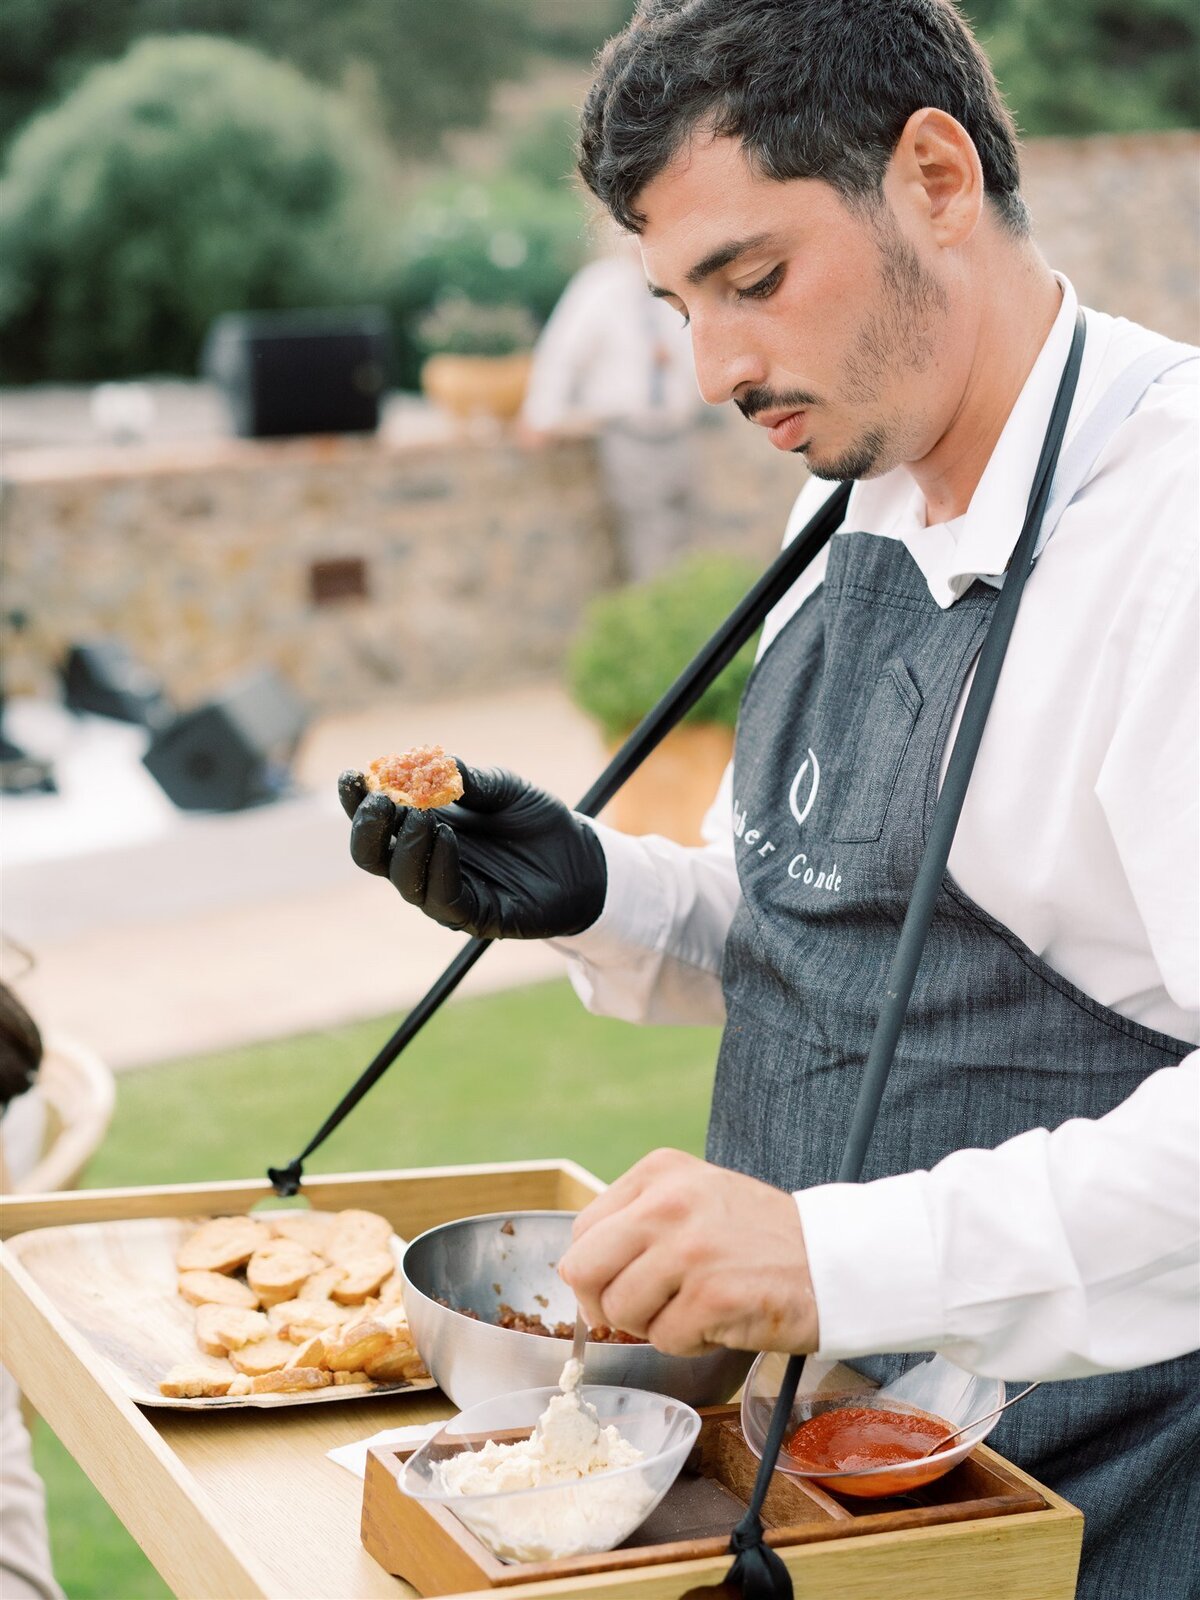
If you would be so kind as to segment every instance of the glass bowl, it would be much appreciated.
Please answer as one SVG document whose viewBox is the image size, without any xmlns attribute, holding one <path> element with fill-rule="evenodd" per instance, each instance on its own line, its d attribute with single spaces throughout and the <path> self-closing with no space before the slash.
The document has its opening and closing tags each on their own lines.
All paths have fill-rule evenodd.
<svg viewBox="0 0 1200 1600">
<path fill-rule="evenodd" d="M 953 1430 L 966 1426 L 967 1431 L 947 1448 L 916 1461 L 843 1471 L 807 1469 L 781 1448 L 776 1470 L 846 1496 L 873 1498 L 906 1493 L 936 1480 L 952 1469 L 985 1439 L 1000 1418 L 987 1415 L 1005 1402 L 1004 1381 L 969 1374 L 941 1356 L 895 1357 L 907 1365 L 900 1375 L 879 1386 L 847 1366 L 810 1362 L 809 1389 L 802 1375 L 785 1438 L 800 1424 L 826 1411 L 854 1406 L 926 1415 L 942 1421 Z M 746 1381 L 741 1404 L 741 1427 L 747 1443 L 760 1459 L 788 1358 L 783 1354 L 765 1353 L 757 1358 Z"/>
<path fill-rule="evenodd" d="M 417 1500 L 436 1503 L 451 1512 L 501 1560 L 512 1562 L 556 1559 L 609 1550 L 624 1541 L 659 1503 L 677 1477 L 700 1431 L 700 1418 L 690 1406 L 670 1397 L 624 1387 L 584 1385 L 579 1394 L 596 1408 L 602 1425 L 613 1424 L 624 1438 L 643 1452 L 643 1459 L 633 1465 L 566 1482 L 505 1492 L 464 1495 L 446 1490 L 441 1477 L 440 1463 L 469 1451 L 480 1451 L 490 1439 L 502 1444 L 527 1438 L 551 1399 L 562 1392 L 554 1387 L 518 1391 L 482 1402 L 459 1413 L 408 1459 L 397 1479 L 402 1490 Z"/>
</svg>

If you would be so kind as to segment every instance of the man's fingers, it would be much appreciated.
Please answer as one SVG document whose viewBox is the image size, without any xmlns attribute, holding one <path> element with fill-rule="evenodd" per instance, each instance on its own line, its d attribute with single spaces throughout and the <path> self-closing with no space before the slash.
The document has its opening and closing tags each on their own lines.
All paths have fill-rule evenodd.
<svg viewBox="0 0 1200 1600">
<path fill-rule="evenodd" d="M 425 911 L 444 926 L 455 929 L 474 926 L 478 915 L 478 900 L 472 886 L 463 876 L 458 841 L 453 829 L 443 822 L 437 822 L 435 827 L 426 873 Z"/>
<path fill-rule="evenodd" d="M 642 1158 L 616 1180 L 578 1215 L 572 1229 L 573 1240 L 579 1240 L 591 1229 L 632 1203 L 673 1164 L 679 1156 L 678 1152 L 667 1150 L 657 1150 Z"/>
<path fill-rule="evenodd" d="M 350 839 L 350 853 L 355 864 L 364 870 L 380 876 L 388 876 L 391 839 L 397 824 L 397 811 L 392 801 L 382 794 L 368 794 L 358 807 L 353 817 Z"/>
<path fill-rule="evenodd" d="M 433 820 L 427 813 L 409 808 L 403 815 L 392 850 L 388 874 L 394 886 L 406 901 L 423 908 L 425 903 L 429 863 L 435 837 Z"/>
<path fill-rule="evenodd" d="M 678 1256 L 652 1243 L 612 1279 L 597 1298 L 605 1322 L 643 1338 L 649 1337 L 651 1327 L 664 1312 L 678 1291 L 683 1276 Z"/>
<path fill-rule="evenodd" d="M 676 1294 L 648 1324 L 644 1336 L 659 1350 L 667 1354 L 690 1357 L 702 1355 L 725 1345 L 724 1339 L 714 1341 L 705 1336 L 703 1318 L 698 1317 L 693 1305 L 685 1294 Z M 757 1343 L 746 1346 L 734 1343 L 731 1348 L 758 1348 Z"/>
<path fill-rule="evenodd" d="M 464 792 L 458 804 L 466 809 L 484 813 L 494 813 L 505 809 L 527 789 L 526 783 L 514 774 L 500 768 L 472 768 L 459 759 L 455 758 L 463 782 Z"/>
<path fill-rule="evenodd" d="M 602 1301 L 610 1287 L 653 1243 L 653 1233 L 633 1209 L 625 1209 L 594 1226 L 581 1238 L 576 1237 L 559 1262 L 558 1273 L 572 1289 L 589 1314 L 601 1313 L 598 1320 L 608 1320 L 602 1309 Z"/>
<path fill-rule="evenodd" d="M 363 774 L 355 769 L 346 769 L 340 774 L 337 785 L 339 799 L 343 809 L 348 817 L 353 820 L 359 807 L 363 802 L 368 792 Z"/>
</svg>

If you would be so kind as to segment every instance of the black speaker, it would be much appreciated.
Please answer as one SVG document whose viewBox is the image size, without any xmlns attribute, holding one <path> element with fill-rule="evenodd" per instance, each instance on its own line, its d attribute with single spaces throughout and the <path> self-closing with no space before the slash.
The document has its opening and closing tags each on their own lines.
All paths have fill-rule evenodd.
<svg viewBox="0 0 1200 1600">
<path fill-rule="evenodd" d="M 388 362 L 388 321 L 382 309 L 369 307 L 351 310 L 266 313 L 231 313 L 218 318 L 209 331 L 201 360 L 203 373 L 221 388 L 230 407 L 236 434 L 248 438 L 373 432 L 377 427 Z"/>
<path fill-rule="evenodd" d="M 130 723 L 159 726 L 170 718 L 172 708 L 161 684 L 117 640 L 97 640 L 72 645 L 59 670 L 65 705 L 73 711 L 90 713 Z"/>
<path fill-rule="evenodd" d="M 291 761 L 307 721 L 307 710 L 284 681 L 270 671 L 259 672 L 226 690 L 219 698 L 179 716 L 155 734 L 142 760 L 174 804 L 185 810 L 235 811 L 279 797 L 288 787 Z"/>
</svg>

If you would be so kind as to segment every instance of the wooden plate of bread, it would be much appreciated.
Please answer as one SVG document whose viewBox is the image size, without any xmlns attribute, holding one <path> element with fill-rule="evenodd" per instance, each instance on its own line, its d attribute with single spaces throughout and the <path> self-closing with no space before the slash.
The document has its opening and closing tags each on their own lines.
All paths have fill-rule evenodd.
<svg viewBox="0 0 1200 1600">
<path fill-rule="evenodd" d="M 289 1208 L 218 1217 L 131 1219 L 33 1230 L 10 1241 L 26 1270 L 114 1374 L 118 1385 L 139 1405 L 185 1409 L 306 1404 L 434 1387 L 409 1334 L 400 1293 L 399 1256 L 402 1245 L 383 1216 L 359 1209 L 324 1213 Z"/>
</svg>

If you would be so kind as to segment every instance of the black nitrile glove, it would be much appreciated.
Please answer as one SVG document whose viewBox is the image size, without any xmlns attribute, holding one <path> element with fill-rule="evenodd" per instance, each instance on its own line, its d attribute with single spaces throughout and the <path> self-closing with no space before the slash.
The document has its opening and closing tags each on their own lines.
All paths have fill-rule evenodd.
<svg viewBox="0 0 1200 1600">
<path fill-rule="evenodd" d="M 398 807 L 385 795 L 368 792 L 361 772 L 343 771 L 338 786 L 341 805 L 351 819 L 351 856 L 359 868 L 388 878 L 401 895 L 441 925 L 482 938 L 545 938 L 580 933 L 595 921 L 603 907 L 607 888 L 606 859 L 597 835 L 558 799 L 504 769 L 473 769 L 458 761 L 465 792 L 458 804 L 430 811 Z"/>
</svg>

